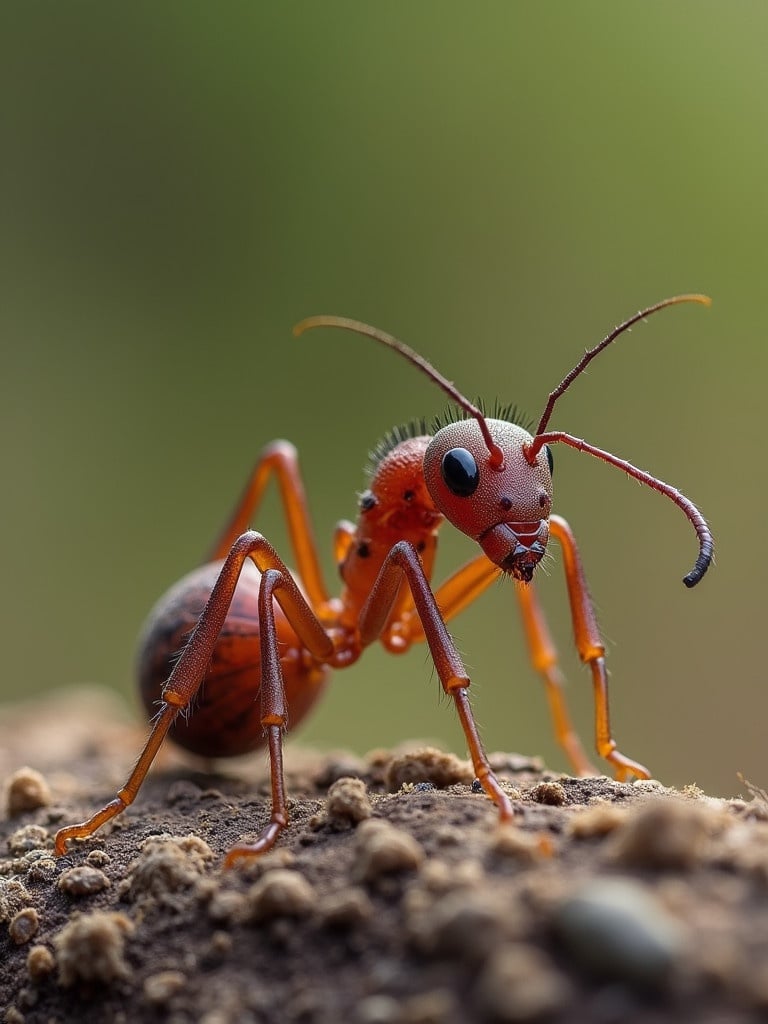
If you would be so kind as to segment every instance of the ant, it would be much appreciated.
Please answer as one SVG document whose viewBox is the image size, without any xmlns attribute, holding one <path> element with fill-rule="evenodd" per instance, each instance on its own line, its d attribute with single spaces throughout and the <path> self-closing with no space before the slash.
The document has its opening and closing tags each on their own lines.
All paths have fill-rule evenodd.
<svg viewBox="0 0 768 1024">
<path fill-rule="evenodd" d="M 394 655 L 426 640 L 444 691 L 453 699 L 479 784 L 498 809 L 500 821 L 513 819 L 513 807 L 492 771 L 474 721 L 468 697 L 469 677 L 446 626 L 501 574 L 513 577 L 533 666 L 543 678 L 556 735 L 577 774 L 593 771 L 569 719 L 556 653 L 531 580 L 552 535 L 560 544 L 578 654 L 591 671 L 594 690 L 596 751 L 614 767 L 617 779 L 650 778 L 649 770 L 620 752 L 610 730 L 605 655 L 576 542 L 567 521 L 552 513 L 552 445 L 560 442 L 599 458 L 671 499 L 692 523 L 700 551 L 683 584 L 693 588 L 705 575 L 714 554 L 710 528 L 694 504 L 676 489 L 623 460 L 565 432 L 546 430 L 556 402 L 599 353 L 637 322 L 669 306 L 690 302 L 710 305 L 708 296 L 685 294 L 662 300 L 625 321 L 585 354 L 550 395 L 533 435 L 516 422 L 511 408 L 488 417 L 420 355 L 385 332 L 354 320 L 332 316 L 309 317 L 293 328 L 296 336 L 315 328 L 340 328 L 362 334 L 392 349 L 429 377 L 456 404 L 448 421 L 429 430 L 424 420 L 393 430 L 374 451 L 370 486 L 360 495 L 358 522 L 341 521 L 335 531 L 334 554 L 344 586 L 340 597 L 330 597 L 323 579 L 294 446 L 279 440 L 265 447 L 231 518 L 210 552 L 210 561 L 174 585 L 152 610 L 139 643 L 139 678 L 143 701 L 153 718 L 150 735 L 123 789 L 85 822 L 58 830 L 55 851 L 63 855 L 70 839 L 88 837 L 132 803 L 166 734 L 190 751 L 209 758 L 246 753 L 266 744 L 270 759 L 271 818 L 253 843 L 238 843 L 225 858 L 227 866 L 270 849 L 289 821 L 283 770 L 283 733 L 306 715 L 323 692 L 332 669 L 352 665 L 377 638 Z M 297 568 L 294 575 L 263 534 L 247 528 L 272 477 L 277 480 Z M 445 519 L 479 543 L 481 551 L 433 591 L 431 583 L 439 528 Z"/>
</svg>

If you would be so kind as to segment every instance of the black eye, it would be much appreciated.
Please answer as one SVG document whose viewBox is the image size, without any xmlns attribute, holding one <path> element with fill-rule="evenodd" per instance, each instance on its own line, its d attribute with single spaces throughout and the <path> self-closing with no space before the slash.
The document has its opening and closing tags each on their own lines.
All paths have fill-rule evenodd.
<svg viewBox="0 0 768 1024">
<path fill-rule="evenodd" d="M 450 449 L 442 458 L 441 471 L 444 482 L 455 495 L 462 497 L 467 497 L 473 494 L 479 485 L 479 472 L 476 461 L 470 452 L 463 447 Z"/>
<path fill-rule="evenodd" d="M 550 475 L 554 474 L 553 473 L 554 465 L 553 455 L 551 449 L 548 445 L 545 445 L 544 448 L 546 455 L 547 460 L 549 467 Z"/>
</svg>

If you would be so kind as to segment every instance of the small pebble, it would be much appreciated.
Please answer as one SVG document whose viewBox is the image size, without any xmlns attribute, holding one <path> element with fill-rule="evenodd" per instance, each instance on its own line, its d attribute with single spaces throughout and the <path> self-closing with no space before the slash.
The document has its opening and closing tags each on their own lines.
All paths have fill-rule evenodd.
<svg viewBox="0 0 768 1024">
<path fill-rule="evenodd" d="M 518 862 L 522 864 L 530 864 L 551 856 L 553 851 L 551 838 L 542 834 L 527 832 L 511 824 L 503 824 L 497 829 L 491 841 L 490 850 L 494 853 Z"/>
<path fill-rule="evenodd" d="M 684 934 L 678 922 L 667 913 L 647 889 L 632 880 L 604 879 L 588 883 L 578 892 L 563 900 L 553 913 L 554 928 L 575 960 L 591 973 L 625 982 L 638 988 L 659 989 L 664 985 L 676 960 L 684 948 Z"/>
<path fill-rule="evenodd" d="M 182 972 L 174 970 L 167 970 L 148 976 L 145 980 L 143 986 L 143 993 L 147 1001 L 157 1006 L 161 1006 L 169 1002 L 172 997 L 184 988 L 187 983 L 186 977 Z"/>
<path fill-rule="evenodd" d="M 661 794 L 665 792 L 665 788 L 659 780 L 655 779 L 635 779 L 631 784 L 634 789 L 639 790 L 646 794 Z"/>
<path fill-rule="evenodd" d="M 0 878 L 0 922 L 9 922 L 15 914 L 31 902 L 30 894 L 24 885 L 15 879 L 7 880 Z"/>
<path fill-rule="evenodd" d="M 440 824 L 435 827 L 433 835 L 435 843 L 439 846 L 448 848 L 460 846 L 466 841 L 466 835 L 464 830 L 459 826 L 452 824 Z"/>
<path fill-rule="evenodd" d="M 37 933 L 39 929 L 39 918 L 37 910 L 31 907 L 27 907 L 16 913 L 10 922 L 8 931 L 11 939 L 16 945 L 23 945 L 30 941 Z"/>
<path fill-rule="evenodd" d="M 139 857 L 130 864 L 127 875 L 120 887 L 120 894 L 131 900 L 141 900 L 152 897 L 161 898 L 169 894 L 189 889 L 197 884 L 203 876 L 208 864 L 214 859 L 214 854 L 206 842 L 193 834 L 184 837 L 166 836 L 154 836 L 143 843 Z"/>
<path fill-rule="evenodd" d="M 326 812 L 328 821 L 334 824 L 348 827 L 371 817 L 372 808 L 363 779 L 346 777 L 334 782 L 329 789 L 326 801 Z"/>
<path fill-rule="evenodd" d="M 390 792 L 396 792 L 405 784 L 414 784 L 428 782 L 439 788 L 443 788 L 459 783 L 470 784 L 473 778 L 474 772 L 469 762 L 461 760 L 454 755 L 431 747 L 392 758 L 388 765 L 385 774 L 385 785 Z"/>
<path fill-rule="evenodd" d="M 259 922 L 279 917 L 287 917 L 298 918 L 306 916 L 313 909 L 316 899 L 314 890 L 308 881 L 299 872 L 286 869 L 276 869 L 267 873 L 253 885 L 247 894 L 248 920 Z"/>
<path fill-rule="evenodd" d="M 35 851 L 46 855 L 32 860 L 27 868 L 26 877 L 28 882 L 33 883 L 47 883 L 52 882 L 56 875 L 57 869 L 56 861 L 52 857 L 48 855 L 48 851 Z"/>
<path fill-rule="evenodd" d="M 239 892 L 218 888 L 212 892 L 208 904 L 208 914 L 212 921 L 219 923 L 235 923 L 243 919 L 247 912 L 245 900 Z"/>
<path fill-rule="evenodd" d="M 450 864 L 438 858 L 431 858 L 424 862 L 420 875 L 420 880 L 425 889 L 436 894 L 449 892 L 459 888 L 476 887 L 482 882 L 484 875 L 479 863 L 472 860 L 464 860 L 454 864 Z"/>
<path fill-rule="evenodd" d="M 295 866 L 297 859 L 296 854 L 286 848 L 278 848 L 258 856 L 241 858 L 235 862 L 232 870 L 236 873 L 238 877 L 246 881 L 254 881 L 270 871 L 281 868 L 291 868 Z M 243 841 L 247 842 L 256 840 L 255 835 Z"/>
<path fill-rule="evenodd" d="M 93 849 L 88 854 L 85 862 L 94 867 L 103 868 L 111 863 L 112 858 L 104 850 L 98 849 Z"/>
<path fill-rule="evenodd" d="M 51 804 L 51 794 L 46 780 L 42 774 L 30 767 L 23 767 L 12 773 L 6 784 L 6 799 L 7 813 L 11 817 L 46 806 Z"/>
<path fill-rule="evenodd" d="M 58 879 L 57 886 L 60 891 L 73 898 L 93 895 L 110 887 L 112 883 L 105 873 L 98 868 L 87 864 L 71 868 L 63 872 Z"/>
<path fill-rule="evenodd" d="M 223 956 L 232 951 L 234 945 L 234 941 L 232 936 L 229 932 L 218 930 L 211 935 L 210 952 L 216 956 Z"/>
<path fill-rule="evenodd" d="M 538 803 L 551 806 L 564 806 L 567 802 L 567 796 L 565 788 L 561 783 L 554 781 L 542 781 L 532 788 L 527 794 L 530 799 Z"/>
<path fill-rule="evenodd" d="M 25 986 L 19 989 L 18 994 L 18 1000 L 19 1004 L 22 1009 L 31 1009 L 36 1006 L 39 1000 L 40 994 L 36 987 Z"/>
<path fill-rule="evenodd" d="M 11 854 L 15 856 L 21 856 L 29 851 L 43 848 L 48 837 L 48 832 L 43 826 L 30 824 L 24 826 L 13 833 L 8 839 L 8 846 Z"/>
<path fill-rule="evenodd" d="M 35 983 L 39 983 L 45 980 L 55 969 L 56 963 L 53 955 L 48 948 L 42 945 L 36 945 L 30 948 L 27 957 L 27 969 L 31 980 Z"/>
<path fill-rule="evenodd" d="M 131 972 L 124 956 L 126 936 L 131 935 L 135 927 L 126 915 L 118 912 L 95 911 L 89 914 L 80 914 L 69 921 L 56 936 L 54 941 L 59 971 L 59 983 L 66 988 L 81 982 L 94 982 L 106 984 L 129 977 Z"/>
<path fill-rule="evenodd" d="M 425 855 L 421 846 L 410 834 L 395 828 L 387 823 L 378 819 L 370 819 L 361 824 L 357 833 L 357 852 L 353 870 L 353 877 L 360 881 L 372 881 L 380 876 L 402 871 L 413 871 L 423 862 Z"/>
<path fill-rule="evenodd" d="M 441 957 L 450 956 L 479 962 L 485 959 L 502 941 L 518 918 L 514 907 L 505 906 L 489 892 L 469 889 L 454 891 L 431 901 L 416 898 L 418 891 L 409 899 L 406 925 L 409 941 L 424 954 Z"/>
<path fill-rule="evenodd" d="M 617 832 L 611 855 L 616 862 L 627 866 L 660 869 L 688 869 L 701 860 L 707 850 L 713 819 L 712 813 L 695 804 L 673 799 L 659 799 L 651 802 L 629 817 L 622 829 Z"/>
<path fill-rule="evenodd" d="M 569 820 L 568 833 L 576 839 L 583 839 L 602 838 L 613 832 L 627 821 L 628 813 L 626 809 L 607 803 L 599 803 L 578 812 Z"/>
<path fill-rule="evenodd" d="M 329 894 L 323 899 L 318 908 L 320 918 L 325 925 L 332 928 L 343 929 L 354 927 L 365 922 L 373 916 L 374 908 L 366 892 L 358 887 L 349 887 Z"/>
</svg>

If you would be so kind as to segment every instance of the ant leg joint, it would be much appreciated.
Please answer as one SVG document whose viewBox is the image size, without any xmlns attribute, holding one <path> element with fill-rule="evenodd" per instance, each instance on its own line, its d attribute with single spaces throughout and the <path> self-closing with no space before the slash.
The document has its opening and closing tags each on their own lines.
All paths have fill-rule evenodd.
<svg viewBox="0 0 768 1024">
<path fill-rule="evenodd" d="M 266 460 L 277 458 L 296 460 L 298 456 L 298 452 L 294 444 L 289 441 L 282 439 L 277 439 L 266 444 L 262 450 L 260 458 Z"/>
<path fill-rule="evenodd" d="M 461 690 L 466 690 L 470 685 L 470 679 L 466 676 L 453 676 L 445 683 L 444 688 L 446 693 L 451 694 Z"/>
<path fill-rule="evenodd" d="M 273 726 L 281 728 L 285 727 L 286 723 L 286 716 L 278 713 L 272 713 L 265 716 L 261 720 L 261 725 L 266 729 Z"/>
<path fill-rule="evenodd" d="M 613 752 L 617 749 L 617 742 L 611 738 L 597 742 L 596 747 L 598 754 L 607 760 Z"/>
</svg>

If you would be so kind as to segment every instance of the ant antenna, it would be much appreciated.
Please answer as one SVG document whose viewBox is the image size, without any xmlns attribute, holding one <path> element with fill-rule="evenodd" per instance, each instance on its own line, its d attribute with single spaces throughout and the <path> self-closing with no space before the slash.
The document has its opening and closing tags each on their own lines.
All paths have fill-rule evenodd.
<svg viewBox="0 0 768 1024">
<path fill-rule="evenodd" d="M 661 301 L 639 312 L 618 326 L 594 348 L 587 350 L 581 359 L 550 395 L 534 436 L 534 443 L 529 449 L 529 461 L 532 462 L 542 445 L 536 443 L 536 438 L 543 433 L 549 420 L 556 402 L 592 360 L 621 334 L 627 331 L 636 323 L 669 306 L 690 302 L 698 303 L 709 307 L 712 303 L 711 297 L 701 294 L 682 294 Z"/>
<path fill-rule="evenodd" d="M 533 439 L 531 443 L 524 446 L 524 453 L 529 464 L 533 465 L 539 452 L 544 445 L 561 442 L 592 455 L 622 470 L 645 485 L 666 495 L 680 508 L 693 526 L 699 541 L 699 554 L 693 568 L 682 580 L 689 589 L 701 580 L 711 564 L 714 547 L 712 535 L 708 525 L 696 506 L 675 488 L 612 454 L 597 448 L 578 438 L 563 432 L 546 432 L 546 428 L 556 401 L 585 369 L 589 362 L 620 335 L 639 321 L 666 307 L 688 302 L 695 302 L 709 307 L 712 301 L 708 296 L 699 294 L 684 294 L 666 299 L 641 311 L 617 327 L 599 344 L 586 352 L 582 358 L 550 395 Z"/>
<path fill-rule="evenodd" d="M 307 330 L 319 327 L 328 327 L 344 329 L 366 336 L 396 351 L 425 374 L 445 392 L 462 409 L 477 420 L 485 443 L 490 453 L 489 465 L 496 470 L 504 469 L 504 457 L 501 448 L 494 442 L 482 411 L 459 392 L 453 383 L 436 370 L 428 361 L 414 350 L 388 333 L 357 320 L 330 315 L 319 315 L 304 319 L 293 328 L 294 335 L 298 337 Z"/>
</svg>

